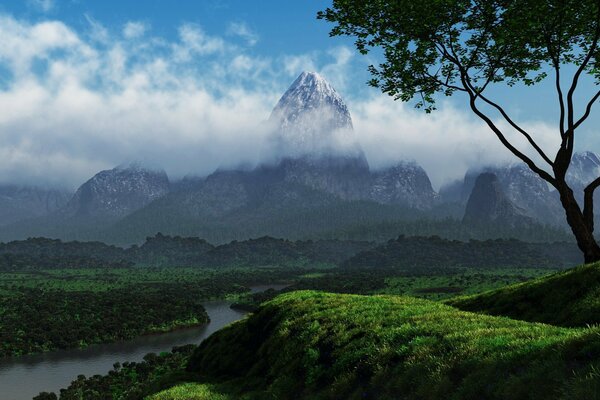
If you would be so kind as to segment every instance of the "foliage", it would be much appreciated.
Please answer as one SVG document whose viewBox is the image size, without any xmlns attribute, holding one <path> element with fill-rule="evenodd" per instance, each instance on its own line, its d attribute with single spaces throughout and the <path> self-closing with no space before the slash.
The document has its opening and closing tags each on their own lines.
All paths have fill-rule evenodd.
<svg viewBox="0 0 600 400">
<path fill-rule="evenodd" d="M 559 399 L 596 398 L 600 393 L 593 392 L 591 397 L 576 396 L 582 389 L 574 389 L 584 382 L 598 386 L 598 376 L 592 374 L 598 367 L 600 348 L 597 328 L 569 329 L 463 312 L 439 303 L 405 297 L 341 295 L 310 292 L 293 292 L 279 297 L 265 304 L 250 318 L 227 327 L 203 342 L 191 358 L 188 369 L 213 382 L 226 382 L 240 394 L 251 392 L 267 393 L 274 398 L 321 399 L 396 399 L 400 393 L 404 399 Z M 258 395 L 249 398 L 264 398 Z"/>
<path fill-rule="evenodd" d="M 207 322 L 207 316 L 202 306 L 202 301 L 245 292 L 252 283 L 269 283 L 291 278 L 305 272 L 304 270 L 273 268 L 267 269 L 219 269 L 173 268 L 72 269 L 30 270 L 11 273 L 0 273 L 0 357 L 76 347 L 83 347 L 94 343 L 109 342 L 132 338 L 142 334 L 166 331 L 181 327 L 196 325 Z"/>
<path fill-rule="evenodd" d="M 547 323 L 564 326 L 583 326 L 600 323 L 600 263 L 583 266 L 536 279 L 531 281 L 513 285 L 476 295 L 449 300 L 449 304 L 464 310 L 484 313 L 494 315 L 501 315 L 522 320 Z"/>
<path fill-rule="evenodd" d="M 385 294 L 406 295 L 436 300 L 446 299 L 462 295 L 475 294 L 517 283 L 523 282 L 548 274 L 548 269 L 505 268 L 491 269 L 476 269 L 466 268 L 452 271 L 442 270 L 437 272 L 430 270 L 425 274 L 412 274 L 408 273 L 402 275 L 394 274 L 385 278 L 385 287 L 371 293 Z"/>
<path fill-rule="evenodd" d="M 383 245 L 360 253 L 348 259 L 341 266 L 345 268 L 354 268 L 358 267 L 419 269 L 434 267 L 454 268 L 458 267 L 491 268 L 517 266 L 525 268 L 572 266 L 582 262 L 581 254 L 574 245 L 563 243 L 557 243 L 550 245 L 534 245 L 515 240 L 494 240 L 480 241 L 472 240 L 468 242 L 450 241 L 435 236 L 427 238 L 423 237 L 405 237 L 401 236 L 397 239 L 389 241 Z M 550 256 L 549 251 L 558 252 L 559 258 L 553 252 Z M 563 252 L 556 251 L 559 247 Z"/>
<path fill-rule="evenodd" d="M 174 400 L 178 399 L 193 400 L 230 400 L 239 399 L 239 397 L 235 398 L 223 393 L 219 393 L 220 389 L 215 389 L 212 385 L 208 384 L 190 383 L 185 383 L 148 397 L 147 400 Z"/>
<path fill-rule="evenodd" d="M 157 355 L 153 353 L 147 354 L 142 362 L 137 362 L 116 363 L 112 371 L 105 375 L 97 375 L 87 378 L 81 375 L 67 388 L 60 391 L 60 400 L 104 400 L 108 399 L 131 400 L 140 400 L 146 396 L 190 378 L 184 371 L 185 365 L 196 346 L 190 345 L 175 347 L 172 352 L 167 352 Z"/>
<path fill-rule="evenodd" d="M 467 241 L 471 240 L 508 239 L 512 238 L 529 242 L 552 242 L 559 241 L 563 242 L 572 241 L 572 236 L 563 229 L 546 225 L 534 224 L 521 228 L 517 230 L 503 224 L 470 224 L 455 218 L 441 218 L 437 219 L 421 218 L 414 220 L 398 220 L 391 217 L 383 221 L 364 223 L 354 222 L 335 229 L 330 228 L 313 236 L 317 238 L 347 240 L 364 240 L 380 242 L 385 242 L 391 238 L 399 235 L 412 236 L 430 236 L 434 235 L 451 240 Z M 465 213 L 461 208 L 460 217 Z"/>
<path fill-rule="evenodd" d="M 36 238 L 0 244 L 0 269 L 9 270 L 17 270 L 25 268 L 73 268 L 106 266 L 111 267 L 138 265 L 163 267 L 168 266 L 219 267 L 286 265 L 294 266 L 311 264 L 337 264 L 352 255 L 375 246 L 370 242 L 345 240 L 291 241 L 266 237 L 241 241 L 233 241 L 227 244 L 215 246 L 202 239 L 166 236 L 159 233 L 155 236 L 147 238 L 141 246 L 133 246 L 126 249 L 97 242 L 64 242 L 60 240 Z M 19 260 L 14 256 L 22 256 Z"/>
<path fill-rule="evenodd" d="M 47 291 L 32 289 L 23 289 L 8 297 L 0 297 L 0 357 L 76 347 L 84 347 L 91 344 L 130 339 L 143 334 L 166 331 L 181 327 L 192 326 L 208 322 L 208 317 L 202 305 L 199 288 L 192 286 L 154 285 L 147 287 L 138 287 L 108 292 L 79 292 Z"/>
<path fill-rule="evenodd" d="M 417 3 L 407 0 L 396 1 L 382 0 L 365 2 L 352 0 L 334 0 L 331 8 L 319 13 L 318 17 L 337 24 L 332 30 L 331 35 L 348 35 L 356 38 L 356 47 L 363 54 L 374 48 L 380 48 L 386 60 L 378 67 L 370 67 L 375 79 L 370 83 L 395 97 L 407 101 L 415 97 L 419 98 L 418 105 L 430 110 L 435 102 L 434 95 L 439 92 L 449 95 L 470 88 L 476 94 L 481 93 L 489 83 L 506 82 L 510 87 L 520 82 L 530 86 L 547 77 L 547 69 L 562 64 L 583 66 L 583 70 L 600 80 L 600 73 L 596 64 L 600 50 L 596 47 L 600 7 L 596 1 L 558 1 L 524 0 L 508 2 L 486 1 L 444 1 L 428 0 Z M 592 59 L 586 62 L 588 52 Z"/>
<path fill-rule="evenodd" d="M 378 66 L 369 66 L 373 77 L 370 83 L 397 99 L 408 101 L 417 98 L 417 107 L 424 107 L 428 113 L 434 108 L 436 94 L 444 93 L 447 97 L 458 91 L 464 94 L 470 108 L 491 130 L 509 151 L 557 191 L 569 225 L 587 262 L 600 261 L 600 247 L 594 238 L 594 192 L 600 185 L 600 176 L 583 188 L 583 204 L 579 204 L 566 177 L 574 153 L 575 131 L 589 118 L 593 106 L 600 97 L 600 90 L 594 89 L 587 100 L 583 111 L 576 107 L 582 75 L 597 85 L 600 81 L 600 2 L 593 0 L 527 0 L 505 1 L 426 0 L 416 3 L 409 0 L 379 0 L 367 2 L 352 0 L 334 0 L 332 7 L 317 15 L 336 24 L 330 34 L 354 36 L 358 50 L 365 55 L 371 48 L 381 49 L 385 60 Z M 545 79 L 549 72 L 553 74 L 557 101 L 559 108 L 557 136 L 561 144 L 551 153 L 546 153 L 527 130 L 512 119 L 503 107 L 491 98 L 487 89 L 497 83 L 533 85 Z M 533 152 L 533 156 L 508 134 L 516 133 Z M 502 127 L 495 119 L 500 116 L 509 128 Z"/>
</svg>

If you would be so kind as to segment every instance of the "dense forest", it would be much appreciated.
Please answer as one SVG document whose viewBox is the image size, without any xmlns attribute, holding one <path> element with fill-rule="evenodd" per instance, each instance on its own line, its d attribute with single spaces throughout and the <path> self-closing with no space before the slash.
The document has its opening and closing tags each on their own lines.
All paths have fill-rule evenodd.
<svg viewBox="0 0 600 400">
<path fill-rule="evenodd" d="M 436 236 L 428 237 L 407 237 L 401 236 L 397 239 L 389 241 L 385 244 L 362 252 L 350 257 L 340 265 L 345 268 L 354 268 L 359 267 L 420 269 L 434 267 L 442 267 L 447 268 L 458 267 L 493 268 L 517 266 L 523 268 L 564 267 L 573 266 L 583 262 L 579 249 L 574 244 L 568 243 L 536 244 L 527 243 L 516 240 L 488 240 L 484 241 L 472 240 L 466 242 L 446 240 Z"/>
<path fill-rule="evenodd" d="M 211 268 L 216 267 L 298 266 L 313 267 L 317 266 L 370 267 L 392 267 L 415 268 L 468 266 L 473 267 L 508 267 L 512 266 L 531 267 L 566 267 L 581 263 L 581 257 L 575 244 L 569 242 L 541 243 L 527 243 L 512 239 L 456 241 L 436 237 L 407 237 L 401 236 L 382 245 L 372 242 L 348 240 L 322 240 L 292 241 L 267 237 L 232 242 L 223 245 L 215 246 L 202 239 L 165 236 L 160 233 L 147 239 L 143 244 L 125 249 L 96 242 L 64 242 L 59 240 L 36 238 L 0 244 L 0 269 L 7 270 L 25 268 L 66 268 L 97 267 L 102 265 L 118 267 L 131 265 L 163 267 L 182 266 Z M 13 255 L 23 256 L 17 260 Z"/>
<path fill-rule="evenodd" d="M 60 391 L 60 400 L 103 400 L 108 399 L 141 400 L 146 396 L 159 391 L 187 378 L 191 378 L 192 374 L 185 372 L 185 368 L 191 355 L 195 349 L 195 344 L 175 348 L 170 352 L 166 352 L 159 354 L 148 353 L 141 362 L 135 362 L 115 363 L 112 370 L 106 375 L 98 375 L 87 378 L 81 375 L 67 388 Z M 57 400 L 58 396 L 54 393 L 44 392 L 35 397 L 34 400 Z"/>
<path fill-rule="evenodd" d="M 96 242 L 70 242 L 41 238 L 0 244 L 0 338 L 0 356 L 15 355 L 75 347 L 130 338 L 142 334 L 198 324 L 207 321 L 201 302 L 207 299 L 234 296 L 237 307 L 250 309 L 275 296 L 276 291 L 260 295 L 245 295 L 250 285 L 271 282 L 286 282 L 290 284 L 286 291 L 306 289 L 323 290 L 340 293 L 394 293 L 439 298 L 468 293 L 468 287 L 495 288 L 502 283 L 512 283 L 539 275 L 536 269 L 568 267 L 578 263 L 579 255 L 574 245 L 565 242 L 548 245 L 526 243 L 515 240 L 498 240 L 457 242 L 435 237 L 401 237 L 381 245 L 371 242 L 334 240 L 294 241 L 265 237 L 216 246 L 197 238 L 172 237 L 159 234 L 139 245 L 125 249 Z M 532 271 L 514 275 L 505 271 L 516 266 Z M 481 270 L 493 271 L 489 273 L 475 273 Z"/>
<path fill-rule="evenodd" d="M 107 266 L 114 265 L 166 266 L 221 267 L 276 265 L 281 266 L 293 266 L 313 264 L 323 264 L 336 265 L 350 256 L 373 247 L 376 243 L 360 241 L 321 240 L 313 241 L 291 241 L 266 237 L 233 242 L 223 245 L 215 246 L 202 239 L 166 236 L 159 233 L 153 237 L 148 237 L 142 245 L 123 248 L 112 246 L 99 242 L 66 242 L 56 239 L 36 238 L 0 244 L 0 256 L 20 255 L 34 264 L 49 268 L 63 268 L 62 263 L 68 261 L 83 268 L 86 258 L 93 267 L 103 263 Z M 4 265 L 7 269 L 11 262 L 7 261 Z"/>
<path fill-rule="evenodd" d="M 192 326 L 208 322 L 208 317 L 201 303 L 203 294 L 199 288 L 193 286 L 155 285 L 147 288 L 138 287 L 100 292 L 68 292 L 55 290 L 47 291 L 36 289 L 18 289 L 10 296 L 0 296 L 0 357 L 17 355 L 86 346 L 91 344 L 109 342 L 133 338 L 139 335 L 170 330 L 180 327 Z"/>
</svg>

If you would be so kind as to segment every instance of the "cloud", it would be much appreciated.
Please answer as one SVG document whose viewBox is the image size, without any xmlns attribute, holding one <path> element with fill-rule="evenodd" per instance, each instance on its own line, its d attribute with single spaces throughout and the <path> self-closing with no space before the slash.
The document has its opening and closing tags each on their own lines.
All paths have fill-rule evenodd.
<svg viewBox="0 0 600 400">
<path fill-rule="evenodd" d="M 209 55 L 215 53 L 222 53 L 226 48 L 226 43 L 220 38 L 207 35 L 199 25 L 189 23 L 181 26 L 178 31 L 181 42 L 173 45 L 173 55 L 177 61 L 185 62 L 189 61 L 195 56 Z"/>
<path fill-rule="evenodd" d="M 350 103 L 350 107 L 353 111 L 355 129 L 372 167 L 379 168 L 388 166 L 402 160 L 412 160 L 418 162 L 428 173 L 435 188 L 456 179 L 461 179 L 469 168 L 487 165 L 499 165 L 519 161 L 500 142 L 491 130 L 483 123 L 448 103 L 444 104 L 438 111 L 427 114 L 404 103 L 394 101 L 389 97 L 376 95 L 369 98 Z M 535 138 L 544 149 L 557 148 L 557 135 L 546 123 L 524 123 L 526 129 L 536 133 Z M 500 121 L 499 124 L 512 142 L 529 155 L 534 157 L 534 153 L 525 140 Z"/>
<path fill-rule="evenodd" d="M 105 26 L 88 14 L 84 14 L 84 16 L 89 25 L 90 29 L 90 36 L 93 41 L 105 44 L 109 43 L 109 38 L 110 36 L 108 30 Z"/>
<path fill-rule="evenodd" d="M 162 165 L 172 178 L 189 174 L 206 175 L 217 168 L 256 163 L 269 156 L 269 135 L 263 124 L 284 90 L 304 70 L 317 71 L 333 83 L 347 101 L 353 117 L 356 134 L 373 167 L 382 167 L 406 159 L 415 159 L 427 170 L 436 186 L 450 179 L 457 178 L 473 165 L 514 160 L 488 129 L 469 115 L 448 105 L 430 115 L 415 110 L 363 85 L 364 79 L 357 79 L 352 70 L 357 59 L 348 47 L 335 47 L 326 52 L 316 51 L 304 54 L 286 54 L 270 57 L 253 54 L 220 36 L 208 33 L 198 24 L 184 24 L 179 27 L 177 38 L 171 41 L 151 36 L 146 25 L 131 21 L 115 33 L 88 15 L 89 31 L 79 32 L 59 21 L 27 22 L 0 14 L 0 71 L 6 71 L 7 81 L 0 88 L 0 182 L 22 182 L 44 185 L 67 185 L 74 188 L 100 170 L 133 160 Z M 553 146 L 552 131 L 544 123 L 527 125 L 539 135 L 544 146 Z M 358 82 L 364 93 L 348 96 L 352 82 Z M 132 40 L 143 35 L 145 40 Z"/>
<path fill-rule="evenodd" d="M 47 13 L 54 9 L 55 5 L 55 4 L 54 0 L 27 0 L 27 2 L 28 6 L 38 11 L 40 11 L 44 13 Z"/>
<path fill-rule="evenodd" d="M 255 46 L 259 39 L 259 35 L 255 32 L 244 22 L 233 22 L 228 25 L 227 32 L 230 35 L 237 36 L 241 38 L 246 41 L 249 46 Z"/>
<path fill-rule="evenodd" d="M 135 39 L 143 36 L 148 29 L 147 24 L 137 21 L 129 21 L 124 25 L 123 30 L 123 36 L 127 39 Z"/>
</svg>

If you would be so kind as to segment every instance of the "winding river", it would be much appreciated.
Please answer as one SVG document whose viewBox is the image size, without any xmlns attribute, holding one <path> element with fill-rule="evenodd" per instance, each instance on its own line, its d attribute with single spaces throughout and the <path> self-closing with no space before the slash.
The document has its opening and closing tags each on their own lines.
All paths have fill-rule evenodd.
<svg viewBox="0 0 600 400">
<path fill-rule="evenodd" d="M 230 309 L 230 301 L 211 301 L 203 304 L 210 318 L 210 323 L 198 327 L 183 329 L 168 333 L 143 336 L 128 341 L 99 345 L 94 345 L 84 349 L 63 350 L 35 355 L 17 357 L 0 360 L 0 400 L 30 400 L 42 391 L 53 391 L 58 394 L 59 389 L 66 387 L 79 375 L 91 376 L 97 374 L 106 374 L 116 362 L 139 361 L 149 352 L 158 353 L 168 351 L 173 347 L 191 343 L 197 344 L 222 327 L 243 317 L 245 312 Z M 262 285 L 250 287 L 254 293 L 272 288 L 280 289 L 288 285 Z"/>
</svg>

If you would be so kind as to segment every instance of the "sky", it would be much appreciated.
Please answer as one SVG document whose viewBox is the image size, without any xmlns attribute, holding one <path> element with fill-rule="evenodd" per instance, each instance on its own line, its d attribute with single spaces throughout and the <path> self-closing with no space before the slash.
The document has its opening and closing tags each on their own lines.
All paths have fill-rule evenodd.
<svg viewBox="0 0 600 400">
<path fill-rule="evenodd" d="M 0 183 L 23 183 L 74 189 L 98 171 L 134 161 L 165 169 L 174 180 L 186 175 L 207 175 L 216 169 L 256 164 L 265 158 L 265 143 L 269 141 L 263 125 L 280 96 L 302 71 L 316 71 L 332 83 L 348 104 L 358 139 L 372 168 L 381 168 L 403 160 L 416 161 L 426 169 L 435 188 L 460 177 L 471 167 L 516 161 L 487 128 L 468 111 L 466 100 L 458 96 L 440 101 L 439 110 L 430 115 L 394 100 L 367 85 L 367 65 L 379 62 L 375 55 L 361 56 L 354 50 L 351 38 L 329 37 L 330 24 L 316 19 L 316 12 L 330 5 L 330 1 L 158 0 L 4 0 L 0 5 L 0 177 Z M 496 90 L 494 94 L 519 122 L 530 129 L 544 148 L 551 152 L 558 140 L 555 125 L 556 108 L 550 87 L 542 85 L 536 91 L 520 87 Z M 600 150 L 596 126 L 600 120 L 595 116 L 582 130 L 577 149 Z M 594 89 L 593 84 L 585 81 L 584 94 Z M 527 153 L 525 143 L 516 139 Z"/>
</svg>

